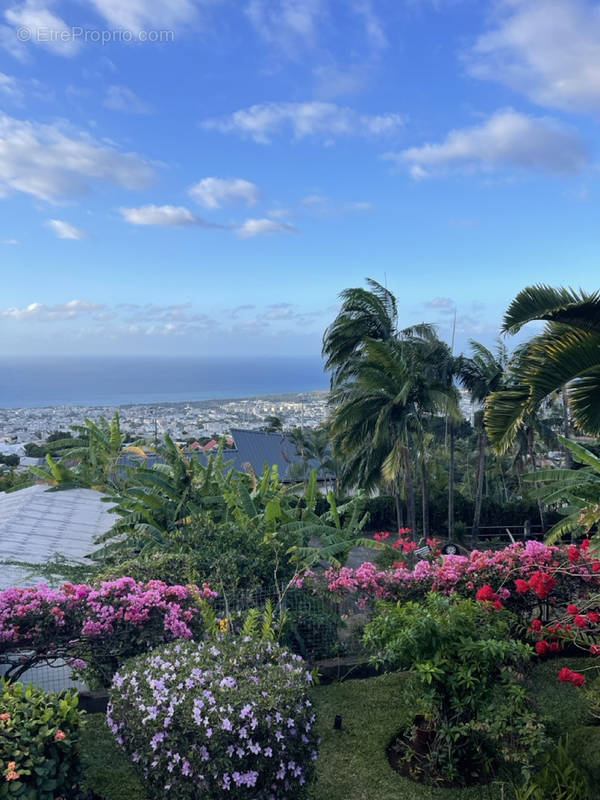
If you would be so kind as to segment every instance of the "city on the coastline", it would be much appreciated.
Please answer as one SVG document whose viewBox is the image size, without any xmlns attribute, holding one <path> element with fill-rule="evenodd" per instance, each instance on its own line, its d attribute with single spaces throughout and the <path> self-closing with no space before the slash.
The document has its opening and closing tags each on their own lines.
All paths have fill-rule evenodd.
<svg viewBox="0 0 600 800">
<path fill-rule="evenodd" d="M 96 421 L 102 416 L 109 418 L 118 410 L 122 428 L 128 435 L 128 439 L 152 440 L 167 434 L 175 441 L 182 442 L 223 436 L 235 427 L 256 430 L 264 427 L 267 417 L 278 417 L 285 429 L 300 427 L 317 427 L 326 417 L 328 392 L 321 390 L 308 392 L 237 399 L 223 399 L 181 403 L 162 403 L 88 407 L 68 405 L 44 408 L 26 408 L 0 409 L 0 452 L 25 455 L 24 446 L 29 443 L 43 443 L 54 431 L 69 431 L 73 425 L 81 425 L 86 418 Z"/>
</svg>

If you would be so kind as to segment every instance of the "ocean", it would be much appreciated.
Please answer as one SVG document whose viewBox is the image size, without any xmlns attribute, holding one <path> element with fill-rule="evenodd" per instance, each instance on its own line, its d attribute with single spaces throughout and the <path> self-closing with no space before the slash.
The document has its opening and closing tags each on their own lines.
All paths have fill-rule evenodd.
<svg viewBox="0 0 600 800">
<path fill-rule="evenodd" d="M 150 356 L 130 357 L 0 357 L 0 407 L 5 408 L 75 405 L 88 406 L 105 405 L 112 406 L 147 403 L 195 401 L 222 398 L 236 398 L 310 391 L 328 388 L 328 376 L 323 372 L 321 359 L 313 357 L 259 357 L 255 358 L 159 357 Z"/>
</svg>

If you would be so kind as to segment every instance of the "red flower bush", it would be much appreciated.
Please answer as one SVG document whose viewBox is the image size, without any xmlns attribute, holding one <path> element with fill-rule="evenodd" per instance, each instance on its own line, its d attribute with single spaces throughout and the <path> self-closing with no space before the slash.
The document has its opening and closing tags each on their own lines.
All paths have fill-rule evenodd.
<svg viewBox="0 0 600 800">
<path fill-rule="evenodd" d="M 499 551 L 474 551 L 467 555 L 451 555 L 417 562 L 412 570 L 397 562 L 392 569 L 379 569 L 368 561 L 356 569 L 343 568 L 326 572 L 326 590 L 337 596 L 354 595 L 363 607 L 371 599 L 420 600 L 430 592 L 470 597 L 499 609 L 504 608 L 517 615 L 533 640 L 536 652 L 541 658 L 559 652 L 568 643 L 579 647 L 588 654 L 600 655 L 600 564 L 596 553 L 590 551 L 589 540 L 584 540 L 580 545 L 550 546 L 534 541 L 513 544 Z M 569 677 L 576 686 L 582 685 L 580 677 Z"/>
<path fill-rule="evenodd" d="M 564 666 L 558 673 L 558 679 L 563 682 L 570 682 L 579 687 L 585 685 L 585 677 L 582 673 L 576 672 Z"/>
</svg>

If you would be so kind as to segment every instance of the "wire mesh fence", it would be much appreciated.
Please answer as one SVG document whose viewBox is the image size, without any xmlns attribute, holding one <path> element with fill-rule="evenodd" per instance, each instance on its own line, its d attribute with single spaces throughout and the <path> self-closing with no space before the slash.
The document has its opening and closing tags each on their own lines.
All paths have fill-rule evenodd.
<svg viewBox="0 0 600 800">
<path fill-rule="evenodd" d="M 215 600 L 216 613 L 226 617 L 242 616 L 252 608 L 264 608 L 267 602 L 271 603 L 276 612 L 283 611 L 285 623 L 281 632 L 281 643 L 301 655 L 310 663 L 337 657 L 357 656 L 363 652 L 361 643 L 362 629 L 369 615 L 351 600 L 337 602 L 298 588 L 278 589 L 274 588 L 255 591 L 240 591 L 229 594 L 221 593 Z"/>
<path fill-rule="evenodd" d="M 230 620 L 230 630 L 234 633 L 240 629 L 243 621 L 250 609 L 264 610 L 268 601 L 273 606 L 276 625 L 281 611 L 284 624 L 278 632 L 280 644 L 298 654 L 312 665 L 324 660 L 359 658 L 363 653 L 361 641 L 363 627 L 368 618 L 368 612 L 359 608 L 350 599 L 338 603 L 299 588 L 272 587 L 253 591 L 221 592 L 213 602 L 217 616 Z M 67 663 L 61 659 L 37 664 L 22 674 L 19 679 L 22 683 L 30 683 L 49 691 L 60 691 L 74 688 L 82 691 L 87 688 L 84 683 L 76 679 Z M 4 654 L 4 660 L 9 660 L 13 664 L 18 663 L 22 653 Z M 0 664 L 0 675 L 4 675 L 11 664 Z"/>
</svg>

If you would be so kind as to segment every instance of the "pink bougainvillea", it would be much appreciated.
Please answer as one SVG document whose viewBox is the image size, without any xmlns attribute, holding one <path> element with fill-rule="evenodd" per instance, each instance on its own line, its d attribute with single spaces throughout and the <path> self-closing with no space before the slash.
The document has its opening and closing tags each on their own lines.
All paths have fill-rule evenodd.
<svg viewBox="0 0 600 800">
<path fill-rule="evenodd" d="M 393 569 L 380 569 L 368 561 L 354 569 L 333 569 L 325 573 L 325 586 L 319 587 L 337 597 L 352 595 L 363 608 L 371 599 L 418 600 L 430 591 L 474 598 L 496 609 L 506 609 L 517 614 L 532 639 L 536 653 L 543 657 L 559 652 L 568 643 L 574 644 L 592 655 L 600 655 L 600 561 L 587 539 L 578 545 L 550 546 L 534 541 L 516 543 L 497 551 L 473 551 L 468 555 L 448 555 L 432 560 L 418 561 L 411 570 L 403 563 L 396 563 Z M 560 679 L 581 687 L 585 679 L 577 673 L 562 670 Z M 312 585 L 318 590 L 318 580 L 313 576 Z"/>
<path fill-rule="evenodd" d="M 66 657 L 75 669 L 83 669 L 88 661 L 106 660 L 108 671 L 125 658 L 143 650 L 174 639 L 191 639 L 202 625 L 201 602 L 215 597 L 216 593 L 205 583 L 202 587 L 169 585 L 160 581 L 140 583 L 128 576 L 94 586 L 66 583 L 56 590 L 43 584 L 28 588 L 10 588 L 0 593 L 0 661 L 15 671 L 15 652 L 27 651 L 24 665 Z"/>
</svg>

